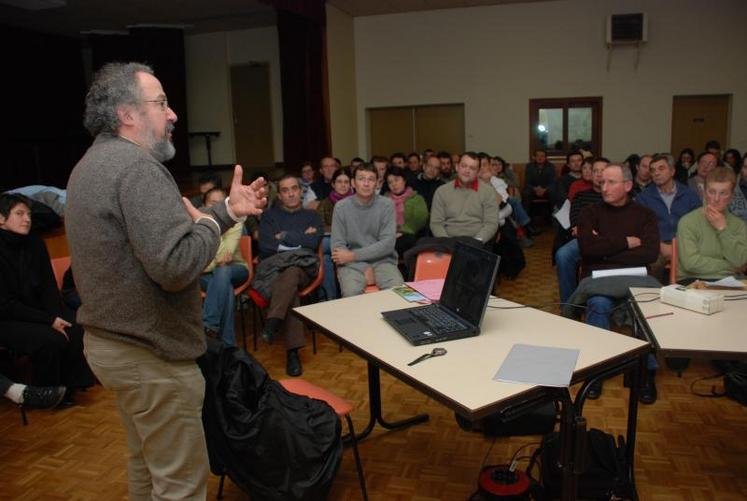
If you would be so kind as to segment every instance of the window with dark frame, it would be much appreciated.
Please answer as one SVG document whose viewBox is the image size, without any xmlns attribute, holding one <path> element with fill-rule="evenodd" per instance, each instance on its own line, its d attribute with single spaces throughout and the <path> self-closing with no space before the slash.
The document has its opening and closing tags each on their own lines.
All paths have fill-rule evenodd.
<svg viewBox="0 0 747 501">
<path fill-rule="evenodd" d="M 574 98 L 560 98 L 530 99 L 529 103 L 530 119 L 530 148 L 529 157 L 538 149 L 545 149 L 549 156 L 563 156 L 571 151 L 583 148 L 590 151 L 596 155 L 601 155 L 602 151 L 601 137 L 602 127 L 602 97 L 578 97 Z"/>
</svg>

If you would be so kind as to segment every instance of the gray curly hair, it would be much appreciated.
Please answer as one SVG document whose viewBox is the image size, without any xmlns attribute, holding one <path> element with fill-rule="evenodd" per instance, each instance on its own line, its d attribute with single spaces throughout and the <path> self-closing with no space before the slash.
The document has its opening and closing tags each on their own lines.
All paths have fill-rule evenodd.
<svg viewBox="0 0 747 501">
<path fill-rule="evenodd" d="M 101 133 L 116 133 L 121 126 L 117 113 L 118 106 L 125 104 L 136 104 L 141 98 L 136 73 L 141 72 L 153 75 L 153 68 L 144 64 L 131 62 L 127 63 L 116 62 L 107 64 L 97 71 L 85 99 L 84 126 L 94 137 Z"/>
</svg>

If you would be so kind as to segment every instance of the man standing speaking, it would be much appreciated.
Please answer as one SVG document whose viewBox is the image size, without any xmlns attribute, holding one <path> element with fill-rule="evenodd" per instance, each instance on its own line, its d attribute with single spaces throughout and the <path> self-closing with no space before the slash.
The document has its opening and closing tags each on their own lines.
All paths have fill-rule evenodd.
<svg viewBox="0 0 747 501">
<path fill-rule="evenodd" d="M 228 199 L 202 213 L 181 197 L 173 177 L 162 163 L 176 154 L 170 135 L 178 119 L 151 67 L 135 63 L 109 63 L 98 71 L 86 97 L 84 124 L 96 139 L 72 172 L 68 186 L 66 229 L 82 304 L 77 316 L 85 331 L 85 354 L 93 371 L 104 386 L 114 392 L 129 448 L 129 499 L 205 499 L 209 464 L 201 418 L 205 382 L 195 360 L 207 350 L 201 322 L 199 276 L 217 252 L 221 234 L 246 216 L 259 214 L 266 203 L 263 178 L 247 186 L 241 185 L 242 169 L 236 165 Z"/>
</svg>

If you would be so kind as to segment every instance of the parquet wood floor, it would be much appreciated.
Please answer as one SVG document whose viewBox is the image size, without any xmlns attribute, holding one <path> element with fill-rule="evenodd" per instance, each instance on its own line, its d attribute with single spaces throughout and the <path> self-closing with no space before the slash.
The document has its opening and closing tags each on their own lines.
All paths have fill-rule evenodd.
<svg viewBox="0 0 747 501">
<path fill-rule="evenodd" d="M 658 402 L 651 406 L 640 406 L 636 462 L 638 490 L 642 500 L 747 500 L 747 408 L 727 399 L 708 399 L 690 395 L 689 386 L 692 379 L 712 372 L 708 363 L 695 361 L 681 379 L 666 369 L 660 369 Z M 29 412 L 30 425 L 22 427 L 18 411 L 3 398 L 0 406 L 0 499 L 27 500 L 113 500 L 126 498 L 126 446 L 111 394 L 97 387 L 80 396 L 78 406 L 67 410 Z M 392 433 L 378 428 L 360 447 L 371 500 L 464 501 L 475 489 L 477 473 L 493 440 L 459 430 L 451 411 L 383 373 L 382 382 L 385 417 L 396 420 L 422 411 L 431 414 L 430 422 Z M 304 377 L 328 388 L 354 403 L 353 421 L 361 427 L 365 422 L 367 385 L 365 363 L 347 350 L 338 354 L 337 345 L 319 335 L 319 354 L 303 349 Z M 526 253 L 528 265 L 517 280 L 500 282 L 499 295 L 526 304 L 541 304 L 557 302 L 557 286 L 549 255 L 551 236 L 547 230 Z M 602 399 L 586 404 L 585 414 L 591 425 L 616 433 L 625 433 L 627 394 L 620 377 L 606 383 Z M 329 499 L 336 500 L 361 499 L 352 454 L 347 449 Z M 517 448 L 540 437 L 498 438 L 488 456 L 488 463 L 507 462 Z M 255 355 L 275 378 L 284 377 L 285 358 L 281 347 L 262 345 Z M 227 500 L 247 499 L 246 495 L 227 480 L 225 496 Z M 210 477 L 209 498 L 214 499 L 218 479 Z"/>
</svg>

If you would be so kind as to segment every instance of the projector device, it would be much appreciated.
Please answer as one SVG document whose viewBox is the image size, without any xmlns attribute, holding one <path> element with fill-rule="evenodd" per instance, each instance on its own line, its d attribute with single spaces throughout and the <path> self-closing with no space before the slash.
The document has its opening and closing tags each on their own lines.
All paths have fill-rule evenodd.
<svg viewBox="0 0 747 501">
<path fill-rule="evenodd" d="M 660 300 L 661 302 L 700 313 L 710 315 L 718 312 L 724 310 L 724 295 L 714 291 L 709 291 L 690 289 L 676 284 L 672 284 L 661 288 L 660 293 Z"/>
</svg>

